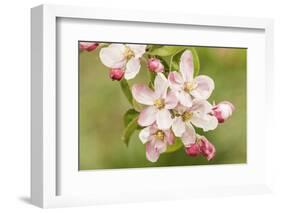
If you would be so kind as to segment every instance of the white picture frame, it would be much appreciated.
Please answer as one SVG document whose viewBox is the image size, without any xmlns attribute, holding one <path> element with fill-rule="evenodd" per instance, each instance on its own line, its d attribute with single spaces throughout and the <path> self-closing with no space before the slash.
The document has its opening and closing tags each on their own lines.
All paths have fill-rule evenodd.
<svg viewBox="0 0 281 213">
<path fill-rule="evenodd" d="M 74 194 L 84 185 L 80 186 L 78 181 L 86 182 L 95 178 L 106 181 L 105 175 L 110 175 L 115 178 L 121 177 L 134 178 L 141 175 L 150 173 L 168 176 L 172 171 L 178 174 L 187 175 L 184 167 L 175 169 L 171 168 L 142 170 L 126 171 L 101 171 L 96 177 L 89 173 L 84 173 L 82 179 L 74 177 L 71 170 L 65 170 L 64 158 L 60 156 L 62 150 L 67 153 L 63 156 L 72 156 L 77 150 L 63 146 L 59 152 L 57 141 L 58 99 L 57 90 L 61 83 L 57 78 L 58 61 L 57 57 L 58 39 L 57 41 L 59 23 L 60 19 L 76 20 L 118 21 L 119 24 L 132 22 L 137 25 L 141 24 L 145 26 L 151 24 L 168 28 L 174 26 L 195 26 L 210 29 L 221 29 L 230 33 L 234 30 L 253 30 L 262 34 L 259 38 L 263 43 L 259 57 L 262 68 L 259 68 L 261 76 L 253 80 L 263 85 L 257 89 L 262 97 L 263 103 L 255 107 L 256 100 L 250 97 L 248 110 L 253 109 L 250 114 L 251 118 L 248 127 L 251 131 L 260 130 L 260 126 L 255 123 L 255 116 L 258 111 L 263 109 L 268 105 L 274 104 L 274 96 L 268 91 L 273 91 L 272 79 L 274 78 L 273 65 L 273 21 L 269 19 L 206 16 L 182 14 L 162 14 L 158 12 L 136 11 L 124 11 L 108 9 L 65 6 L 42 5 L 31 9 L 31 20 L 32 28 L 31 32 L 32 76 L 32 114 L 31 121 L 32 125 L 31 144 L 31 199 L 32 203 L 43 208 L 52 207 L 87 205 L 102 203 L 127 202 L 132 201 L 173 199 L 203 196 L 262 193 L 271 191 L 271 184 L 272 174 L 270 160 L 270 153 L 273 130 L 266 125 L 265 142 L 260 138 L 255 150 L 250 147 L 249 152 L 256 156 L 261 153 L 263 147 L 267 151 L 263 155 L 262 163 L 254 156 L 252 160 L 254 166 L 237 167 L 235 166 L 215 168 L 219 174 L 223 169 L 230 174 L 237 172 L 237 178 L 227 182 L 218 181 L 215 185 L 206 184 L 201 187 L 190 187 L 168 186 L 164 191 L 158 187 L 152 188 L 152 192 L 148 195 L 141 191 L 142 184 L 138 187 L 133 188 L 129 181 L 127 186 L 121 183 L 122 188 L 129 188 L 122 191 L 119 187 L 114 191 L 97 189 L 96 194 L 89 194 L 84 190 Z M 197 169 L 188 168 L 189 172 L 193 172 L 195 179 L 206 172 L 211 172 L 214 167 L 206 167 Z M 249 82 L 248 92 L 253 92 L 257 87 L 254 82 Z M 265 124 L 272 122 L 271 118 L 260 116 Z M 254 179 L 249 174 L 249 169 L 253 169 L 253 174 L 259 176 Z M 66 189 L 61 194 L 60 189 L 63 184 Z M 63 171 L 62 177 L 68 176 L 69 182 L 64 178 L 60 178 Z M 76 159 L 70 160 L 71 164 L 75 164 Z M 209 44 L 199 40 L 203 45 Z M 226 44 L 235 43 L 230 40 Z M 98 187 L 94 184 L 92 190 Z M 78 38 L 69 36 L 74 39 Z"/>
</svg>

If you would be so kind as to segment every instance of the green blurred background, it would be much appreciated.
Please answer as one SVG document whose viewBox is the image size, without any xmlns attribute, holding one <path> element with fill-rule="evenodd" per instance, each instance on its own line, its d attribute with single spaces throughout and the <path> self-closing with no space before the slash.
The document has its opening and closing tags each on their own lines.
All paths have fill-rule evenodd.
<svg viewBox="0 0 281 213">
<path fill-rule="evenodd" d="M 199 132 L 203 134 L 215 145 L 217 152 L 215 157 L 212 161 L 208 161 L 203 157 L 190 157 L 186 155 L 183 148 L 173 153 L 162 154 L 156 163 L 152 163 L 147 160 L 145 156 L 145 147 L 138 138 L 139 131 L 136 131 L 132 137 L 128 148 L 121 140 L 122 132 L 124 128 L 123 123 L 123 114 L 131 107 L 122 92 L 118 81 L 112 81 L 109 77 L 109 70 L 100 62 L 99 55 L 99 48 L 91 52 L 80 52 L 79 60 L 80 101 L 79 112 L 80 110 L 79 167 L 81 170 L 128 168 L 171 166 L 198 165 L 246 163 L 246 78 L 247 50 L 240 48 L 223 48 L 195 47 L 197 51 L 200 61 L 200 74 L 206 74 L 215 80 L 215 89 L 212 95 L 209 99 L 210 103 L 223 101 L 226 100 L 232 102 L 236 108 L 236 110 L 230 119 L 213 131 L 205 133 Z M 131 86 L 135 82 L 140 82 L 147 83 L 149 78 L 145 64 L 142 64 L 142 69 L 135 79 L 129 82 Z"/>
</svg>

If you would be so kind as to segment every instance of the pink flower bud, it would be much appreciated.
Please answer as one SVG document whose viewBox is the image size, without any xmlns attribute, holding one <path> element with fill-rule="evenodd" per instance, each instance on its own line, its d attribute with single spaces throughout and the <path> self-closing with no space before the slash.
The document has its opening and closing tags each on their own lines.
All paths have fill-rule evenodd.
<svg viewBox="0 0 281 213">
<path fill-rule="evenodd" d="M 93 42 L 80 42 L 79 44 L 81 52 L 82 51 L 87 51 L 89 52 L 95 50 L 98 46 L 100 44 Z"/>
<path fill-rule="evenodd" d="M 199 155 L 200 154 L 201 154 L 200 148 L 198 144 L 196 143 L 195 143 L 190 146 L 185 148 L 186 154 L 190 156 L 195 157 Z"/>
<path fill-rule="evenodd" d="M 216 154 L 216 150 L 213 144 L 210 143 L 205 137 L 201 136 L 198 138 L 197 138 L 196 142 L 188 147 L 185 148 L 186 154 L 190 156 L 195 157 L 201 155 L 203 155 L 208 161 L 214 158 L 215 154 Z"/>
<path fill-rule="evenodd" d="M 109 75 L 112 80 L 116 80 L 120 81 L 123 77 L 124 75 L 124 71 L 122 69 L 118 68 L 112 68 L 114 69 L 110 69 L 110 71 Z"/>
<path fill-rule="evenodd" d="M 160 60 L 155 58 L 150 58 L 148 61 L 148 69 L 152 72 L 162 72 L 164 71 L 164 67 Z"/>
<path fill-rule="evenodd" d="M 210 143 L 206 138 L 202 136 L 202 138 L 201 136 L 198 142 L 200 149 L 201 152 L 203 156 L 205 156 L 208 161 L 214 158 L 215 154 L 216 154 L 216 150 L 213 144 Z"/>
<path fill-rule="evenodd" d="M 212 110 L 212 114 L 216 117 L 219 123 L 222 123 L 230 117 L 235 109 L 235 108 L 232 103 L 228 102 L 229 101 L 224 101 L 214 106 Z"/>
</svg>

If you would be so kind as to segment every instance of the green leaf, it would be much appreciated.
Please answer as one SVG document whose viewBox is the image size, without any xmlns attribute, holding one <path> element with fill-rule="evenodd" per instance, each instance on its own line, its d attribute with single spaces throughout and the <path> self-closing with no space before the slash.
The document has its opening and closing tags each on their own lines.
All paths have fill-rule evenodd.
<svg viewBox="0 0 281 213">
<path fill-rule="evenodd" d="M 163 57 L 173 55 L 187 47 L 179 46 L 163 46 L 158 48 L 157 48 L 150 51 L 149 54 L 152 55 L 159 56 Z"/>
<path fill-rule="evenodd" d="M 123 92 L 130 104 L 133 106 L 133 99 L 129 84 L 128 84 L 127 80 L 123 79 L 120 81 L 120 85 Z"/>
<path fill-rule="evenodd" d="M 162 47 L 162 45 L 158 45 L 154 44 L 155 45 L 150 45 L 148 46 L 149 48 L 148 47 L 149 51 L 150 52 L 161 47 Z"/>
<path fill-rule="evenodd" d="M 166 70 L 168 72 L 169 71 L 169 67 L 168 63 L 163 59 L 165 58 L 159 57 L 158 57 L 163 65 L 166 73 Z"/>
<path fill-rule="evenodd" d="M 138 124 L 137 121 L 138 117 L 135 117 L 134 119 L 130 121 L 125 129 L 124 129 L 122 137 L 122 140 L 128 147 L 130 139 L 135 130 L 139 129 L 138 128 Z"/>
<path fill-rule="evenodd" d="M 154 81 L 156 77 L 156 73 L 149 71 L 148 70 L 149 74 L 149 78 L 150 78 L 149 82 L 149 86 L 152 90 L 154 87 Z"/>
<path fill-rule="evenodd" d="M 171 145 L 168 146 L 166 152 L 163 153 L 171 153 L 176 151 L 180 149 L 183 145 L 183 144 L 180 138 L 176 138 L 175 143 Z"/>
<path fill-rule="evenodd" d="M 171 71 L 178 70 L 179 70 L 179 66 L 177 62 L 174 60 L 173 59 L 171 66 L 172 70 L 171 68 Z"/>
<path fill-rule="evenodd" d="M 134 99 L 132 101 L 133 108 L 137 111 L 139 112 L 143 110 L 143 105 L 142 105 L 139 103 Z"/>
<path fill-rule="evenodd" d="M 138 113 L 135 109 L 130 109 L 124 114 L 123 118 L 123 122 L 125 127 L 127 127 L 130 122 L 139 115 L 139 111 Z"/>
</svg>

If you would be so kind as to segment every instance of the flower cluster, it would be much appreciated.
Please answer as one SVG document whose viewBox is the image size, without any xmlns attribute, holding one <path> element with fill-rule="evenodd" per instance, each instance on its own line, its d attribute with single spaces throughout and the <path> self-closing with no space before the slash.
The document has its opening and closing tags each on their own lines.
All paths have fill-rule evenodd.
<svg viewBox="0 0 281 213">
<path fill-rule="evenodd" d="M 202 155 L 209 161 L 214 158 L 216 151 L 215 146 L 204 137 L 196 133 L 197 128 L 201 129 L 205 132 L 216 129 L 219 123 L 222 123 L 230 117 L 234 111 L 234 107 L 229 101 L 224 101 L 216 105 L 212 105 L 208 101 L 215 87 L 213 79 L 205 75 L 199 75 L 195 76 L 194 69 L 194 61 L 192 51 L 186 48 L 181 53 L 178 63 L 178 71 L 167 70 L 162 62 L 162 58 L 150 54 L 146 45 L 118 44 L 110 44 L 109 46 L 101 48 L 99 55 L 102 63 L 109 68 L 109 75 L 112 80 L 129 80 L 135 78 L 139 72 L 141 67 L 141 60 L 143 60 L 149 72 L 154 73 L 154 81 L 149 84 L 135 84 L 129 87 L 132 96 L 134 100 L 143 106 L 136 117 L 136 121 L 141 129 L 139 133 L 139 138 L 146 148 L 146 156 L 149 161 L 156 162 L 159 158 L 161 153 L 165 152 L 179 140 L 182 144 L 188 156 L 195 156 Z"/>
</svg>

